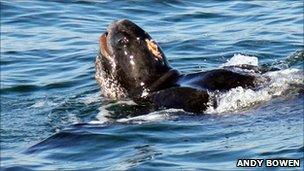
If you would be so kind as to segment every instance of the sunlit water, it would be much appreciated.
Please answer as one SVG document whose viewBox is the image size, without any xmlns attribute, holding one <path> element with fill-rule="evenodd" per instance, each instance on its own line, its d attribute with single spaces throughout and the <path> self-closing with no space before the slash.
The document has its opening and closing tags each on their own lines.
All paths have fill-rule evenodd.
<svg viewBox="0 0 304 171">
<path fill-rule="evenodd" d="M 38 1 L 1 1 L 1 169 L 16 170 L 61 170 L 65 169 L 86 170 L 140 170 L 144 169 L 165 170 L 235 170 L 237 158 L 294 158 L 302 160 L 302 168 L 295 168 L 291 170 L 303 170 L 303 102 L 303 1 L 209 1 L 198 3 L 200 1 L 104 1 L 78 1 L 73 3 Z M 98 50 L 98 37 L 112 21 L 122 18 L 131 19 L 146 30 L 162 47 L 171 65 L 184 73 L 203 71 L 239 63 L 246 63 L 279 69 L 266 74 L 271 80 L 268 84 L 256 91 L 244 89 L 239 87 L 228 92 L 211 94 L 217 98 L 218 108 L 208 108 L 204 114 L 193 114 L 174 109 L 158 111 L 141 116 L 125 117 L 109 120 L 108 100 L 99 96 L 99 88 L 94 79 L 94 59 Z M 133 104 L 129 100 L 116 103 Z"/>
</svg>

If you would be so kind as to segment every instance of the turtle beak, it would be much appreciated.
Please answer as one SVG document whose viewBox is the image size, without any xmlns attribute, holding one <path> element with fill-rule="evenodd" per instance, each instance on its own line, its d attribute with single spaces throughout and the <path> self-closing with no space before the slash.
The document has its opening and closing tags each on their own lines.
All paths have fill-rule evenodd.
<svg viewBox="0 0 304 171">
<path fill-rule="evenodd" d="M 108 32 L 106 32 L 102 34 L 99 39 L 100 47 L 100 52 L 102 55 L 103 56 L 108 59 L 111 59 L 110 50 L 109 52 L 108 45 L 108 39 L 107 41 Z"/>
</svg>

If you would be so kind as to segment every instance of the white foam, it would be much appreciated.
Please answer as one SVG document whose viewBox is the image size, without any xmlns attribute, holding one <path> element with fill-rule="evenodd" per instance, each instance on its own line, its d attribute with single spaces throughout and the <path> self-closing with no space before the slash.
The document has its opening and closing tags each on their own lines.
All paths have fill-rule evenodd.
<svg viewBox="0 0 304 171">
<path fill-rule="evenodd" d="M 50 107 L 55 106 L 58 104 L 48 100 L 40 100 L 34 103 L 34 104 L 29 107 L 30 108 L 35 108 Z"/>
<path fill-rule="evenodd" d="M 215 93 L 210 95 L 216 98 L 217 108 L 215 108 L 212 106 L 208 108 L 207 107 L 206 113 L 208 114 L 217 113 L 221 113 L 238 110 L 238 109 L 242 109 L 253 105 L 262 101 L 270 100 L 271 96 L 267 91 L 254 91 L 250 89 L 245 89 L 241 87 L 237 87 L 225 93 Z"/>
<path fill-rule="evenodd" d="M 221 67 L 228 66 L 246 65 L 258 66 L 258 58 L 254 56 L 248 56 L 240 54 L 234 54 L 234 55 L 231 59 L 227 60 L 227 62 L 221 65 Z"/>
<path fill-rule="evenodd" d="M 81 123 L 80 117 L 79 119 L 75 114 L 71 113 L 67 113 L 68 122 L 74 124 Z"/>
<path fill-rule="evenodd" d="M 97 115 L 96 114 L 96 119 L 98 120 L 93 120 L 88 123 L 91 124 L 101 124 L 106 123 L 110 121 L 109 117 L 106 116 L 110 116 L 110 114 L 108 110 L 106 108 L 109 106 L 107 105 L 104 106 L 101 106 L 99 109 L 99 111 Z"/>
<path fill-rule="evenodd" d="M 129 123 L 130 122 L 140 124 L 150 122 L 160 121 L 162 120 L 173 119 L 178 117 L 171 113 L 173 113 L 182 111 L 184 110 L 178 109 L 164 109 L 166 110 L 161 110 L 152 112 L 147 114 L 133 117 L 120 118 L 120 119 L 115 120 L 115 122 L 125 123 Z M 108 122 L 112 120 L 110 118 L 109 116 L 111 115 L 109 111 L 107 109 L 109 106 L 114 105 L 114 104 L 109 104 L 110 105 L 105 105 L 99 108 L 99 112 L 96 117 L 97 120 L 90 121 L 89 124 L 103 124 Z M 132 101 L 120 101 L 115 104 L 115 105 L 120 104 L 134 105 L 137 104 Z"/>
<path fill-rule="evenodd" d="M 87 95 L 87 96 L 80 98 L 80 102 L 81 102 L 87 105 L 92 104 L 92 103 L 100 101 L 101 97 L 100 96 L 100 92 L 98 92 L 96 93 Z"/>
<path fill-rule="evenodd" d="M 237 87 L 228 91 L 229 92 L 221 93 L 222 92 L 209 93 L 212 98 L 216 99 L 217 107 L 218 108 L 210 107 L 205 112 L 209 114 L 216 113 L 221 113 L 243 109 L 261 102 L 270 100 L 273 97 L 282 95 L 282 93 L 289 89 L 291 85 L 298 85 L 303 86 L 303 82 L 304 80 L 303 75 L 303 71 L 298 69 L 285 69 L 287 70 L 275 71 L 267 73 L 263 75 L 267 77 L 271 80 L 258 90 L 245 89 L 241 87 Z"/>
<path fill-rule="evenodd" d="M 122 118 L 117 120 L 117 122 L 126 123 L 130 122 L 140 124 L 149 122 L 153 122 L 165 120 L 172 119 L 176 118 L 177 116 L 171 113 L 173 113 L 182 111 L 184 110 L 176 109 L 165 109 L 167 110 L 162 110 L 149 113 L 150 114 L 142 115 L 138 116 L 129 118 Z"/>
</svg>

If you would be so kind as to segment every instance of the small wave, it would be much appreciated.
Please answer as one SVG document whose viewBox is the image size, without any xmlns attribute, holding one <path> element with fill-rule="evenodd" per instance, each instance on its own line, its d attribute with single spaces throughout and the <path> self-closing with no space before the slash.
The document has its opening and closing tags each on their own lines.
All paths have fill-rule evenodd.
<svg viewBox="0 0 304 171">
<path fill-rule="evenodd" d="M 129 118 L 122 118 L 117 120 L 117 122 L 124 123 L 135 123 L 140 124 L 150 122 L 155 122 L 165 120 L 173 119 L 177 118 L 177 114 L 176 116 L 175 113 L 180 112 L 184 112 L 183 110 L 179 109 L 167 109 L 165 110 L 157 111 L 149 113 L 150 114 L 142 115 L 138 116 Z"/>
<path fill-rule="evenodd" d="M 29 92 L 38 90 L 41 87 L 34 85 L 15 85 L 17 86 L 5 87 L 1 88 L 1 93 L 5 93 L 16 92 L 20 93 L 23 92 Z"/>
<path fill-rule="evenodd" d="M 180 109 L 168 109 L 151 112 L 142 115 L 136 116 L 128 116 L 130 115 L 121 118 L 115 119 L 112 118 L 112 114 L 110 110 L 108 108 L 115 105 L 130 105 L 128 106 L 136 105 L 136 103 L 130 100 L 128 101 L 120 101 L 118 102 L 105 105 L 99 108 L 99 112 L 96 117 L 97 120 L 90 121 L 89 124 L 103 124 L 111 122 L 128 123 L 135 123 L 139 124 L 143 123 L 161 121 L 163 120 L 174 119 L 178 116 L 174 115 L 178 112 L 183 112 L 184 114 L 184 111 Z"/>
<path fill-rule="evenodd" d="M 42 90 L 46 90 L 62 88 L 66 88 L 71 87 L 75 85 L 79 85 L 80 83 L 80 81 L 76 81 L 72 80 L 74 81 L 64 81 L 52 83 L 44 85 L 34 85 L 28 84 L 18 85 L 6 86 L 2 86 L 0 90 L 1 90 L 1 93 L 9 93 L 14 92 L 18 93 L 31 92 Z"/>
<path fill-rule="evenodd" d="M 226 18 L 230 16 L 224 15 L 223 14 L 223 13 L 204 12 L 198 11 L 192 11 L 189 13 L 185 13 L 176 15 L 163 18 L 163 20 L 172 22 L 185 21 L 196 19 L 208 18 L 212 18 L 217 19 Z"/>
</svg>

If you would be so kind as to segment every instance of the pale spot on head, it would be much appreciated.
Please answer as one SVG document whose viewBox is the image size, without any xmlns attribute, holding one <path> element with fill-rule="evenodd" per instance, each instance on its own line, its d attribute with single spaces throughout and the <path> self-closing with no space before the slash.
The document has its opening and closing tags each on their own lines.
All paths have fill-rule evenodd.
<svg viewBox="0 0 304 171">
<path fill-rule="evenodd" d="M 132 55 L 129 56 L 130 60 L 130 63 L 131 65 L 135 65 L 135 63 L 133 59 L 135 57 Z"/>
<path fill-rule="evenodd" d="M 130 40 L 126 37 L 125 37 L 122 39 L 126 42 L 128 42 Z"/>
<path fill-rule="evenodd" d="M 144 82 L 141 82 L 140 85 L 143 86 L 145 85 Z"/>
<path fill-rule="evenodd" d="M 135 64 L 133 60 L 130 60 L 130 64 L 132 65 L 136 65 Z"/>
<path fill-rule="evenodd" d="M 144 40 L 146 41 L 149 51 L 153 53 L 156 57 L 155 59 L 158 60 L 162 60 L 162 56 L 159 50 L 159 48 L 157 44 L 151 39 L 152 40 L 146 39 Z"/>
<path fill-rule="evenodd" d="M 144 89 L 142 93 L 141 97 L 145 97 L 149 95 L 148 91 L 145 89 Z"/>
</svg>

